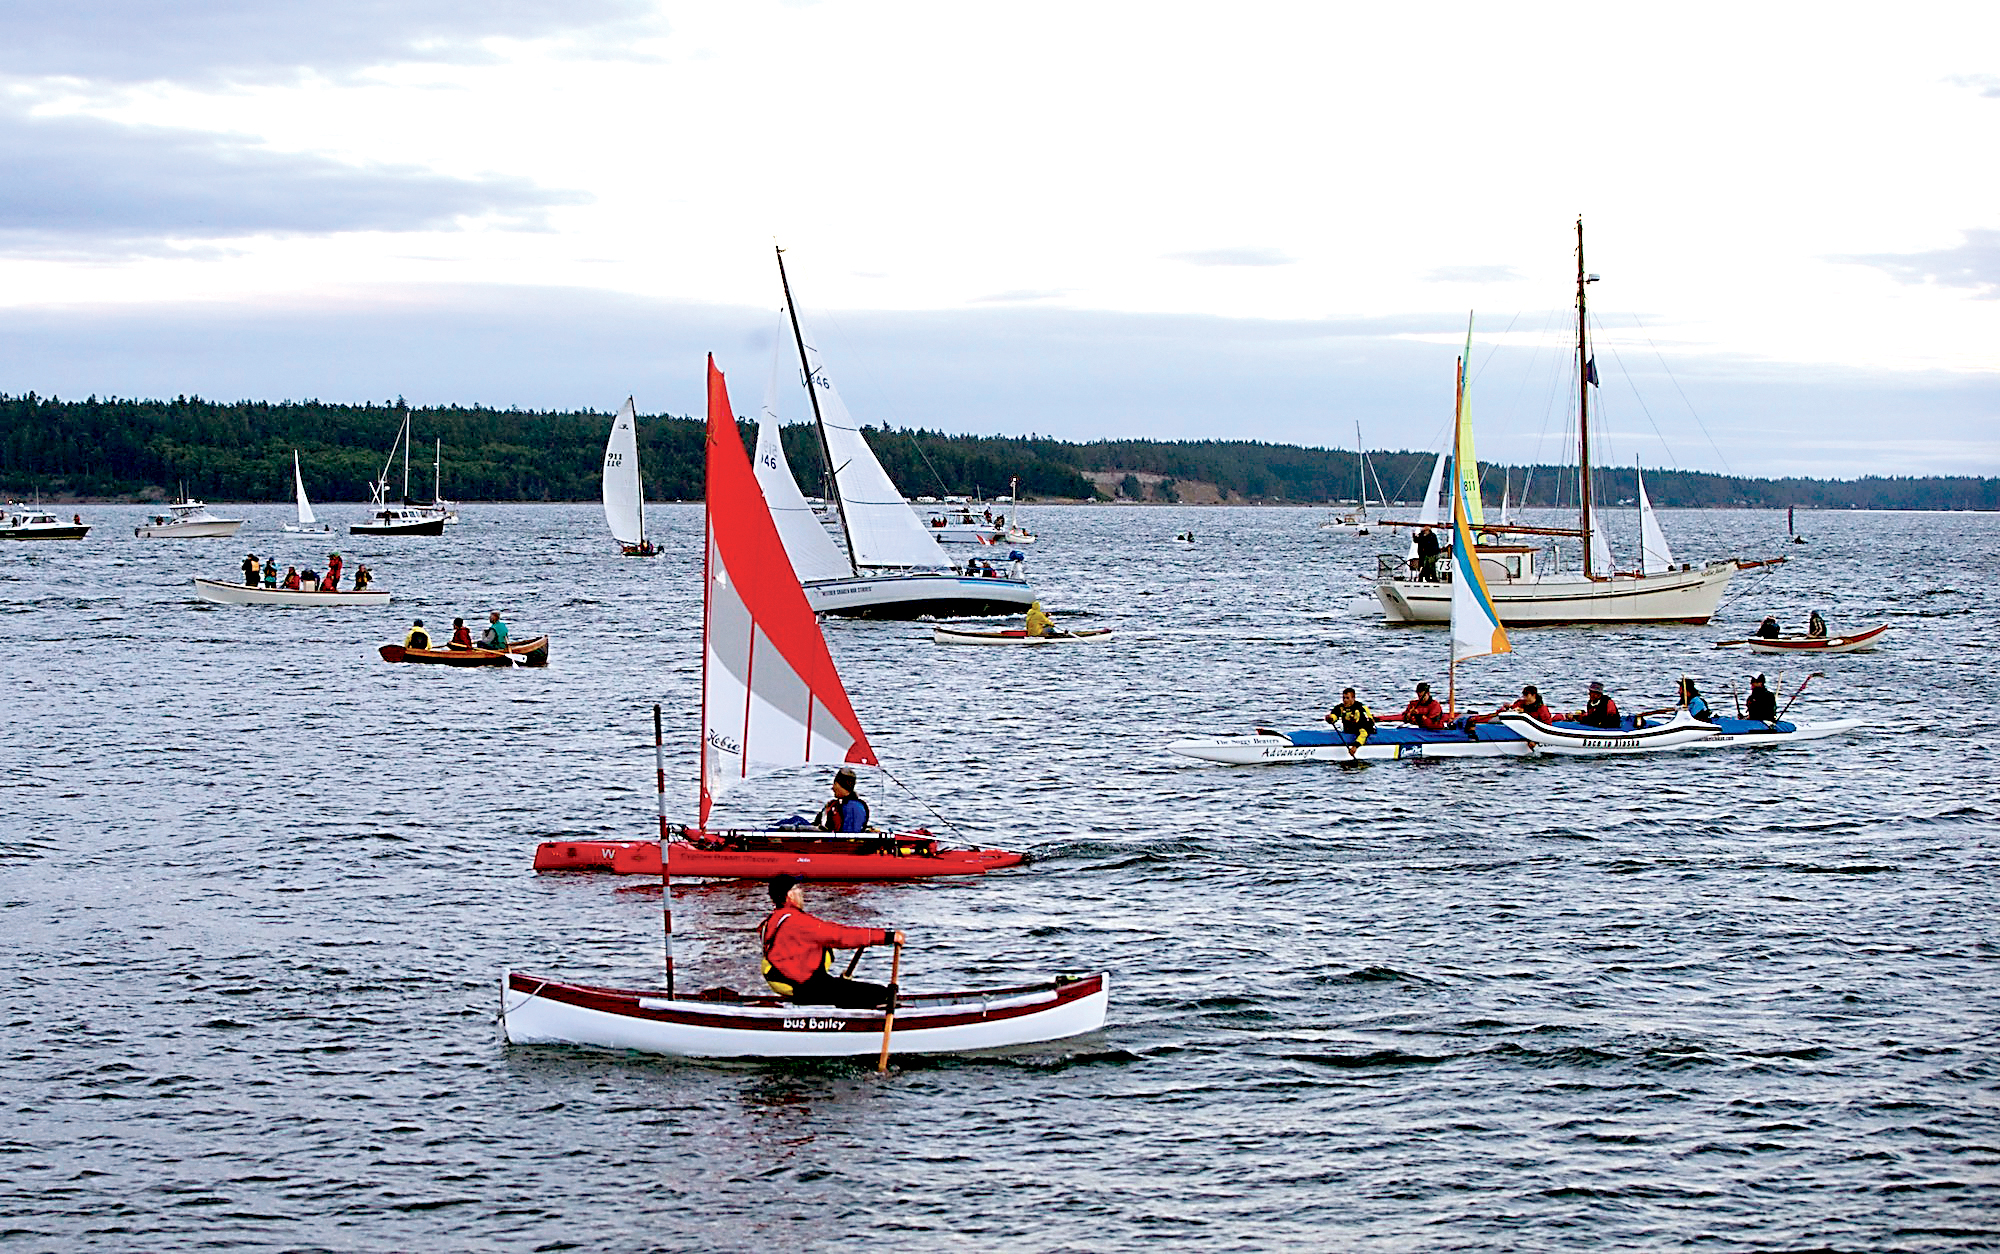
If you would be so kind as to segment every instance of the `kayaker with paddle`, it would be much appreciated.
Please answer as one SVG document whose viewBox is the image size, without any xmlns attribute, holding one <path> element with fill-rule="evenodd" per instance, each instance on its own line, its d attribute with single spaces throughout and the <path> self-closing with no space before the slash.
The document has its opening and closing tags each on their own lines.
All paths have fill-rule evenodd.
<svg viewBox="0 0 2000 1254">
<path fill-rule="evenodd" d="M 869 820 L 869 806 L 856 794 L 857 776 L 851 768 L 842 767 L 831 780 L 832 799 L 823 806 L 813 823 L 814 828 L 829 832 L 866 832 Z"/>
<path fill-rule="evenodd" d="M 1365 744 L 1369 734 L 1375 727 L 1376 721 L 1368 707 L 1358 701 L 1355 688 L 1350 687 L 1343 689 L 1341 702 L 1325 716 L 1327 722 L 1333 724 L 1342 732 L 1353 737 L 1355 741 L 1347 747 L 1351 758 L 1356 756 L 1360 747 Z"/>
<path fill-rule="evenodd" d="M 832 951 L 886 944 L 903 945 L 903 932 L 872 928 L 845 927 L 808 914 L 803 907 L 803 878 L 782 873 L 769 881 L 768 890 L 774 909 L 759 928 L 763 956 L 761 970 L 768 985 L 781 997 L 800 1005 L 823 1005 L 857 1009 L 881 1008 L 889 1003 L 890 987 L 832 975 Z"/>
<path fill-rule="evenodd" d="M 1745 716 L 1749 719 L 1770 723 L 1777 720 L 1778 712 L 1775 694 L 1766 685 L 1766 677 L 1761 673 L 1752 678 L 1749 691 L 1745 698 L 1744 705 Z"/>
</svg>

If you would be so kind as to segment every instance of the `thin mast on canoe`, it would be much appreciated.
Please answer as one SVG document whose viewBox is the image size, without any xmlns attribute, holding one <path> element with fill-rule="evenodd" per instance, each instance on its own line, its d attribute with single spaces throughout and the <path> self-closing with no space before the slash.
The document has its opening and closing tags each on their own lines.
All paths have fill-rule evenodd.
<svg viewBox="0 0 2000 1254">
<path fill-rule="evenodd" d="M 834 464 L 814 380 L 813 366 L 808 356 L 782 258 L 783 248 L 775 248 L 788 315 L 792 327 L 806 387 L 821 443 L 826 489 L 834 504 L 846 543 L 846 556 L 853 575 L 858 577 L 861 573 L 854 551 L 853 533 L 849 528 L 844 502 L 838 484 L 837 469 Z"/>
</svg>

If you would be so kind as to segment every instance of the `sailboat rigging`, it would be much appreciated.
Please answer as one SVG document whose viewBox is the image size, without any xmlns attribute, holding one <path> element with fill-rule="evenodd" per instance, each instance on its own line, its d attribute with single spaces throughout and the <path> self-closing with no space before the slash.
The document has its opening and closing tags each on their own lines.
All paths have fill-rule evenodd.
<svg viewBox="0 0 2000 1254">
<path fill-rule="evenodd" d="M 412 412 L 405 406 L 402 423 L 381 473 L 370 486 L 372 511 L 367 519 L 350 525 L 350 533 L 360 535 L 410 535 L 441 536 L 446 520 L 444 511 L 423 509 L 410 503 L 408 490 Z M 403 455 L 403 500 L 399 506 L 389 501 L 389 474 L 394 465 L 399 445 Z"/>
</svg>

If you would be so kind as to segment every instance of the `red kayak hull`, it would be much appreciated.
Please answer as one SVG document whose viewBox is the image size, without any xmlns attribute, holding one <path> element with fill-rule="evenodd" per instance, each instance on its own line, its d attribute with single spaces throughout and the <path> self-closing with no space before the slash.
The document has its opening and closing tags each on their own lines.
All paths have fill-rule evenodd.
<svg viewBox="0 0 2000 1254">
<path fill-rule="evenodd" d="M 1027 856 L 1012 851 L 935 849 L 924 853 L 928 840 L 898 839 L 894 851 L 872 852 L 819 848 L 812 837 L 770 840 L 766 847 L 744 848 L 675 841 L 670 843 L 670 873 L 675 877 L 767 879 L 781 873 L 801 874 L 816 880 L 899 880 L 973 874 L 1023 864 Z M 552 841 L 539 844 L 533 863 L 536 871 L 590 871 L 657 876 L 660 872 L 659 847 L 656 841 Z M 836 842 L 849 847 L 875 843 L 851 840 Z"/>
</svg>

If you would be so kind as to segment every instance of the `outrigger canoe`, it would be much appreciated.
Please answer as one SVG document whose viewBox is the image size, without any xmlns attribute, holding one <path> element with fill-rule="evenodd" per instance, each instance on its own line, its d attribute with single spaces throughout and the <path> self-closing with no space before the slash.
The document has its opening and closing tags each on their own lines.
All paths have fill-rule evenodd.
<svg viewBox="0 0 2000 1254">
<path fill-rule="evenodd" d="M 885 1046 L 883 1011 L 795 1005 L 775 998 L 711 994 L 671 999 L 664 991 L 633 990 L 564 983 L 512 971 L 502 978 L 501 1018 L 508 1043 L 523 1045 L 567 1044 L 697 1058 L 790 1058 L 875 1057 Z M 896 1000 L 890 1052 L 908 1055 L 987 1050 L 1052 1041 L 1100 1030 L 1108 1008 L 1108 974 L 1097 973 L 1030 984 L 977 990 L 900 994 Z"/>
<path fill-rule="evenodd" d="M 399 644 L 382 644 L 378 652 L 385 661 L 395 663 L 422 663 L 455 666 L 518 666 L 545 667 L 548 661 L 549 643 L 547 636 L 537 636 L 510 643 L 504 651 L 478 648 L 466 649 L 433 648 L 411 649 Z"/>
<path fill-rule="evenodd" d="M 1233 766 L 1314 761 L 1375 761 L 1432 758 L 1524 756 L 1534 751 L 1531 743 L 1516 732 L 1496 722 L 1488 721 L 1437 731 L 1379 725 L 1357 749 L 1354 736 L 1331 727 L 1308 728 L 1285 732 L 1260 727 L 1254 734 L 1175 741 L 1166 746 L 1173 753 Z"/>
<path fill-rule="evenodd" d="M 1518 712 L 1504 712 L 1496 717 L 1531 742 L 1538 753 L 1568 756 L 1596 756 L 1653 752 L 1690 748 L 1738 748 L 1779 745 L 1820 739 L 1854 730 L 1862 725 L 1863 719 L 1843 719 L 1813 725 L 1719 717 L 1710 722 L 1695 719 L 1681 708 L 1670 721 L 1655 724 L 1628 716 L 1618 729 L 1593 727 L 1571 722 L 1540 723 Z"/>
<path fill-rule="evenodd" d="M 236 605 L 272 605 L 305 607 L 382 605 L 391 601 L 391 593 L 382 589 L 321 591 L 274 589 L 197 577 L 193 579 L 195 593 L 202 600 L 217 604 Z"/>
<path fill-rule="evenodd" d="M 971 630 L 938 625 L 933 628 L 933 641 L 938 644 L 973 645 L 1043 645 L 1103 640 L 1113 634 L 1114 628 L 1093 628 L 1070 631 L 1053 630 L 1041 636 L 1029 636 L 1024 629 Z"/>
<path fill-rule="evenodd" d="M 781 873 L 797 873 L 814 880 L 864 881 L 897 880 L 972 874 L 1023 864 L 1027 855 L 999 849 L 946 849 L 926 832 L 841 835 L 801 834 L 795 831 L 737 831 L 693 832 L 670 825 L 669 874 L 676 877 L 766 879 Z M 537 847 L 533 868 L 538 871 L 591 871 L 658 876 L 660 870 L 659 841 L 568 841 L 544 841 Z"/>
<path fill-rule="evenodd" d="M 1886 623 L 1861 631 L 1839 635 L 1815 636 L 1800 634 L 1788 634 L 1775 637 L 1751 637 L 1746 639 L 1718 642 L 1717 648 L 1742 643 L 1752 652 L 1771 654 L 1819 654 L 1873 651 L 1890 626 Z"/>
</svg>

